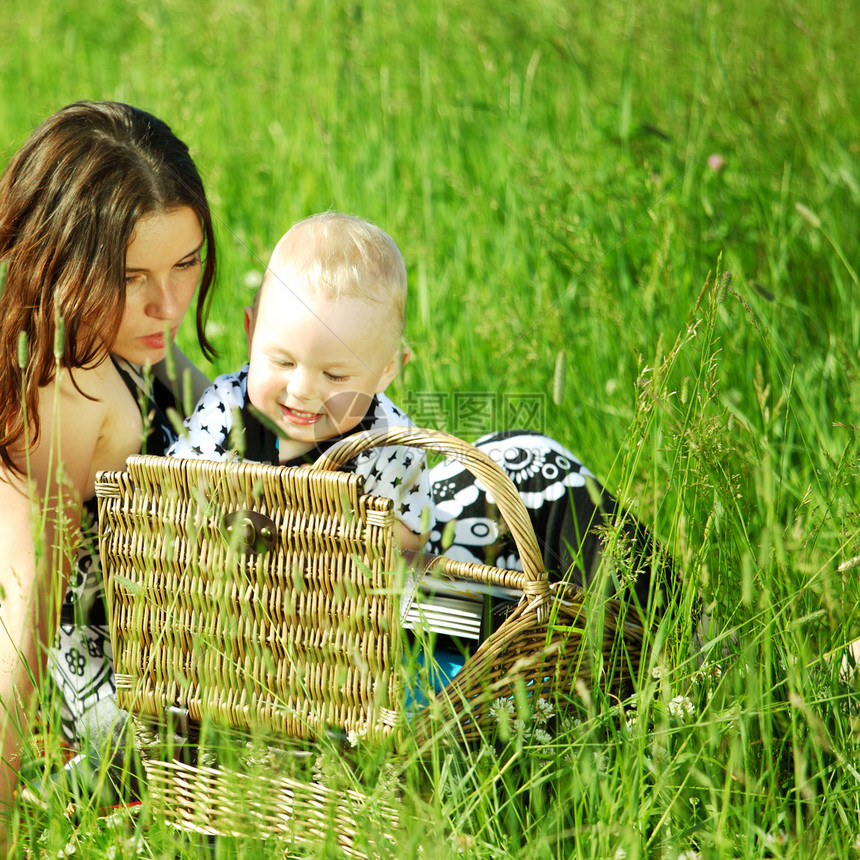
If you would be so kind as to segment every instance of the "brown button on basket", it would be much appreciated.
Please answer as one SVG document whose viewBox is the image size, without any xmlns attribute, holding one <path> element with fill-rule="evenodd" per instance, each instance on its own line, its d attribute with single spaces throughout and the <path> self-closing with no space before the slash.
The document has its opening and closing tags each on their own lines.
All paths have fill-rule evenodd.
<svg viewBox="0 0 860 860">
<path fill-rule="evenodd" d="M 643 638 L 642 627 L 623 617 L 615 601 L 601 601 L 599 623 L 588 625 L 585 596 L 574 589 L 548 580 L 527 511 L 510 480 L 495 462 L 476 448 L 449 434 L 412 427 L 352 435 L 332 448 L 312 466 L 300 468 L 142 456 L 130 457 L 126 470 L 97 476 L 101 558 L 107 589 L 119 706 L 133 714 L 152 803 L 171 824 L 204 832 L 232 834 L 287 834 L 298 843 L 316 840 L 334 828 L 343 849 L 354 848 L 356 814 L 367 814 L 369 799 L 354 787 L 340 791 L 288 768 L 282 776 L 270 767 L 255 771 L 182 751 L 207 723 L 229 733 L 238 749 L 263 736 L 268 757 L 277 746 L 355 732 L 371 743 L 394 737 L 421 744 L 443 730 L 468 744 L 492 733 L 490 709 L 497 698 L 531 697 L 561 702 L 579 679 L 620 691 L 637 674 Z M 361 476 L 337 470 L 362 451 L 383 444 L 426 449 L 460 461 L 489 490 L 517 545 L 522 572 L 440 558 L 435 564 L 442 575 L 522 591 L 522 597 L 443 690 L 422 707 L 405 704 L 404 636 L 398 588 L 404 570 L 393 539 L 393 502 L 364 493 Z M 397 803 L 371 802 L 382 833 L 397 821 Z"/>
</svg>

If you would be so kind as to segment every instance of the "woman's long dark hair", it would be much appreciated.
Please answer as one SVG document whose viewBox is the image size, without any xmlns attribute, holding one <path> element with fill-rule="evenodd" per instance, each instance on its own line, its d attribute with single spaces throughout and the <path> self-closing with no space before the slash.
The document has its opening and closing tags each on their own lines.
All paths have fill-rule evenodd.
<svg viewBox="0 0 860 860">
<path fill-rule="evenodd" d="M 6 467 L 19 472 L 21 445 L 27 428 L 31 446 L 39 436 L 38 390 L 52 381 L 56 373 L 55 336 L 57 319 L 64 323 L 61 364 L 70 370 L 96 366 L 108 356 L 119 329 L 126 301 L 125 254 L 138 221 L 145 216 L 189 205 L 198 215 L 205 238 L 205 260 L 199 289 L 196 317 L 198 339 L 207 358 L 214 353 L 204 331 L 216 268 L 214 231 L 203 184 L 186 145 L 159 119 L 135 107 L 113 102 L 80 102 L 62 109 L 41 123 L 14 157 L 0 179 L 0 259 L 8 265 L 0 301 L 0 459 Z M 19 366 L 18 345 L 21 331 L 26 334 L 29 354 L 23 371 Z"/>
</svg>

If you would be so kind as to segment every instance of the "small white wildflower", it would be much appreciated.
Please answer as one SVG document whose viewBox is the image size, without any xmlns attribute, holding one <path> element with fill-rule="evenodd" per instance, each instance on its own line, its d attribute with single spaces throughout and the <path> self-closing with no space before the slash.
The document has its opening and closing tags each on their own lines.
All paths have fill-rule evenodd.
<svg viewBox="0 0 860 860">
<path fill-rule="evenodd" d="M 626 719 L 626 728 L 629 733 L 633 733 L 638 725 L 637 720 L 635 716 L 632 716 Z"/>
<path fill-rule="evenodd" d="M 350 729 L 347 733 L 347 740 L 351 747 L 356 747 L 362 739 L 366 738 L 367 732 L 367 725 L 365 724 L 358 728 Z"/>
<path fill-rule="evenodd" d="M 614 855 L 614 860 L 626 860 L 627 856 L 627 851 L 623 848 L 618 848 Z"/>
<path fill-rule="evenodd" d="M 595 768 L 599 774 L 605 774 L 608 769 L 608 762 L 606 756 L 602 753 L 596 750 L 593 754 Z"/>
<path fill-rule="evenodd" d="M 582 725 L 582 720 L 578 717 L 572 718 L 566 715 L 561 718 L 561 727 L 564 732 L 570 732 Z"/>
<path fill-rule="evenodd" d="M 114 843 L 113 845 L 108 846 L 103 856 L 104 856 L 105 860 L 117 860 L 117 855 L 118 851 L 117 847 Z"/>
<path fill-rule="evenodd" d="M 684 721 L 695 713 L 695 707 L 692 701 L 686 696 L 679 695 L 673 698 L 668 705 L 668 710 L 671 716 L 678 718 Z"/>
<path fill-rule="evenodd" d="M 678 855 L 678 860 L 702 860 L 702 856 L 700 852 L 692 851 L 688 851 L 682 852 Z"/>
<path fill-rule="evenodd" d="M 543 698 L 539 698 L 535 704 L 533 716 L 533 720 L 536 725 L 545 725 L 554 714 L 554 709 L 552 704 Z"/>
<path fill-rule="evenodd" d="M 56 858 L 65 858 L 73 856 L 76 852 L 76 845 L 73 841 L 69 841 L 64 848 L 59 851 Z"/>
<path fill-rule="evenodd" d="M 664 670 L 662 666 L 656 665 L 652 669 L 651 674 L 654 679 L 659 681 L 664 675 Z"/>
<path fill-rule="evenodd" d="M 655 744 L 652 749 L 653 764 L 657 767 L 661 767 L 668 762 L 669 756 L 669 749 L 658 744 Z"/>
<path fill-rule="evenodd" d="M 515 731 L 519 734 L 524 733 L 526 726 L 525 722 L 521 719 L 514 720 L 514 725 Z"/>
<path fill-rule="evenodd" d="M 514 705 L 512 700 L 504 698 L 497 698 L 489 708 L 490 716 L 494 718 L 498 724 L 503 721 L 507 722 L 505 718 L 508 718 L 514 715 Z"/>
<path fill-rule="evenodd" d="M 536 743 L 544 745 L 551 743 L 553 737 L 548 732 L 540 728 L 536 728 L 533 733 L 533 739 Z"/>
</svg>

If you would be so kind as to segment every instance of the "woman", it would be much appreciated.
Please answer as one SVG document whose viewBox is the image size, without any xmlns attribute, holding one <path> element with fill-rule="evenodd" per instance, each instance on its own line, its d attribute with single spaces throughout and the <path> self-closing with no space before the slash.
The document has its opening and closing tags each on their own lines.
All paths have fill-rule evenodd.
<svg viewBox="0 0 860 860">
<path fill-rule="evenodd" d="M 205 354 L 212 355 L 204 330 L 215 272 L 215 246 L 211 217 L 201 179 L 185 144 L 160 120 L 127 104 L 77 103 L 59 111 L 39 126 L 12 160 L 0 180 L 0 259 L 8 265 L 0 302 L 0 618 L 0 740 L 0 830 L 17 781 L 18 753 L 46 673 L 48 645 L 56 640 L 57 654 L 51 661 L 64 698 L 64 728 L 72 735 L 87 711 L 114 689 L 99 575 L 92 550 L 95 473 L 123 467 L 128 456 L 141 450 L 162 454 L 174 436 L 163 411 L 171 398 L 163 382 L 146 386 L 141 369 L 162 361 L 199 285 L 196 315 L 197 335 Z M 198 373 L 193 385 L 202 390 L 205 379 Z"/>
</svg>

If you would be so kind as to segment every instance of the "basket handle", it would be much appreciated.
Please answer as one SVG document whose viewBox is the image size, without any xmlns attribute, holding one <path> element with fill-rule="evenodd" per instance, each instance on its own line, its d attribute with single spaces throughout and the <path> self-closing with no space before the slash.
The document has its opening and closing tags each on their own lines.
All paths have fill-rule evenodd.
<svg viewBox="0 0 860 860">
<path fill-rule="evenodd" d="M 521 588 L 529 596 L 549 595 L 549 584 L 535 533 L 526 508 L 515 486 L 499 465 L 483 452 L 455 436 L 441 431 L 411 427 L 392 427 L 385 429 L 356 433 L 335 444 L 317 459 L 311 468 L 315 470 L 335 470 L 365 450 L 378 446 L 398 445 L 429 450 L 451 457 L 459 462 L 491 492 L 503 519 L 511 531 L 524 569 L 522 573 L 513 571 L 496 571 L 504 577 L 499 583 Z M 487 566 L 447 560 L 446 569 L 452 573 L 470 578 L 486 578 Z M 478 576 L 478 569 L 484 571 L 483 576 Z"/>
</svg>

